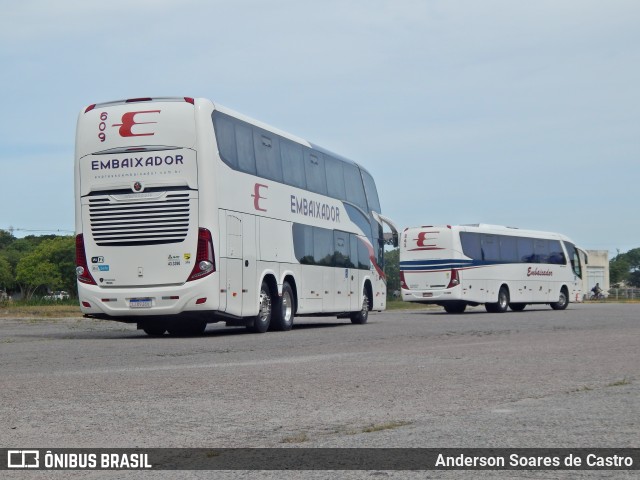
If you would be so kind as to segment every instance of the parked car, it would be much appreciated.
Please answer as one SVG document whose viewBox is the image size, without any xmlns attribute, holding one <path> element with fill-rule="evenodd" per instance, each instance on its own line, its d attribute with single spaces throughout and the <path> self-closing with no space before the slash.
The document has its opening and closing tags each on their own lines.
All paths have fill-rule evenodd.
<svg viewBox="0 0 640 480">
<path fill-rule="evenodd" d="M 52 301 L 69 299 L 69 293 L 65 291 L 55 291 L 51 293 L 50 294 L 43 297 L 44 300 L 54 300 Z"/>
</svg>

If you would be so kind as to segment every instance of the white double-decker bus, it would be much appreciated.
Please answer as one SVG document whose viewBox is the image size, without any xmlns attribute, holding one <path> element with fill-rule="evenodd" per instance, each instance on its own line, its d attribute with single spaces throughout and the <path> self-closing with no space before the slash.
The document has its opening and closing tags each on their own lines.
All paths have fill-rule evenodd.
<svg viewBox="0 0 640 480">
<path fill-rule="evenodd" d="M 401 233 L 400 250 L 400 276 L 403 301 L 441 305 L 448 313 L 461 313 L 469 306 L 485 305 L 487 311 L 499 313 L 507 310 L 522 311 L 527 304 L 549 304 L 553 309 L 562 310 L 572 301 L 582 301 L 582 277 L 587 258 L 585 252 L 577 247 L 565 236 L 560 234 L 480 224 L 455 226 L 426 226 L 406 229 Z"/>
<path fill-rule="evenodd" d="M 244 325 L 256 332 L 291 329 L 295 315 L 334 315 L 351 318 L 354 323 L 366 323 L 369 311 L 386 309 L 386 281 L 383 271 L 383 223 L 395 231 L 391 222 L 380 215 L 380 203 L 372 175 L 357 164 L 293 136 L 199 98 L 141 98 L 92 105 L 80 112 L 77 127 L 75 166 L 77 280 L 81 311 L 88 316 L 135 323 L 149 335 L 202 333 L 209 322 L 224 321 L 229 325 Z"/>
</svg>

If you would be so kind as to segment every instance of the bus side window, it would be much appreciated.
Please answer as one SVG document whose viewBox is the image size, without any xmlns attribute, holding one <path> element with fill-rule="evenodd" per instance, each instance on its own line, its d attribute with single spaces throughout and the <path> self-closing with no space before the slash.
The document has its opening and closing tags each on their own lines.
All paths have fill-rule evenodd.
<svg viewBox="0 0 640 480">
<path fill-rule="evenodd" d="M 372 210 L 376 212 L 381 213 L 381 209 L 376 187 L 373 178 L 365 171 L 361 169 L 362 178 L 367 199 L 368 205 L 368 211 Z"/>
<path fill-rule="evenodd" d="M 364 270 L 369 270 L 371 267 L 371 261 L 369 253 L 369 249 L 367 247 L 363 239 L 358 239 L 358 249 L 357 247 L 358 255 L 358 268 Z"/>
<path fill-rule="evenodd" d="M 253 133 L 254 145 L 256 160 L 256 167 L 258 176 L 278 182 L 283 182 L 283 176 L 280 152 L 280 143 L 278 137 L 265 131 L 254 129 Z"/>
<path fill-rule="evenodd" d="M 519 262 L 517 250 L 517 241 L 516 237 L 504 235 L 499 235 L 501 261 L 509 263 L 517 263 Z"/>
<path fill-rule="evenodd" d="M 312 265 L 315 263 L 314 254 L 313 227 L 306 225 L 294 223 L 293 226 L 293 230 L 294 252 L 297 259 L 301 264 Z"/>
<path fill-rule="evenodd" d="M 305 156 L 305 172 L 307 188 L 313 192 L 325 195 L 327 194 L 326 171 L 325 173 L 324 157 L 319 153 L 314 152 L 308 149 L 305 149 L 304 158 Z"/>
<path fill-rule="evenodd" d="M 577 277 L 582 278 L 582 272 L 579 252 L 573 244 L 568 242 L 564 242 L 569 256 L 573 272 Z"/>
<path fill-rule="evenodd" d="M 533 240 L 532 238 L 522 237 L 518 237 L 517 241 L 518 253 L 519 258 L 521 263 L 535 263 L 535 258 Z"/>
<path fill-rule="evenodd" d="M 352 268 L 350 256 L 350 245 L 349 234 L 345 232 L 334 230 L 334 266 L 348 268 Z"/>
<path fill-rule="evenodd" d="M 549 254 L 548 241 L 545 239 L 534 239 L 534 252 L 536 260 L 536 263 L 549 263 Z"/>
<path fill-rule="evenodd" d="M 238 122 L 235 126 L 236 143 L 237 147 L 238 161 L 238 166 L 239 170 L 252 174 L 256 174 L 255 156 L 254 152 L 253 135 L 251 127 L 243 123 Z"/>
<path fill-rule="evenodd" d="M 315 264 L 322 266 L 333 266 L 334 252 L 334 248 L 333 231 L 327 229 L 316 227 L 312 227 L 313 229 L 314 246 L 313 248 L 314 252 Z"/>
<path fill-rule="evenodd" d="M 346 198 L 345 184 L 343 162 L 340 161 L 329 156 L 325 156 L 326 177 L 327 183 L 327 191 L 329 196 L 341 200 L 345 200 Z"/>
<path fill-rule="evenodd" d="M 549 240 L 549 261 L 551 264 L 562 265 L 566 265 L 566 259 L 564 253 L 560 244 L 560 241 L 556 240 Z"/>
<path fill-rule="evenodd" d="M 234 122 L 228 117 L 218 112 L 214 112 L 214 124 L 219 153 L 224 162 L 234 169 L 237 169 L 238 164 Z"/>
<path fill-rule="evenodd" d="M 344 182 L 346 187 L 346 200 L 354 204 L 363 210 L 367 212 L 367 203 L 362 178 L 359 169 L 354 165 L 346 163 L 344 165 Z"/>
<path fill-rule="evenodd" d="M 358 247 L 360 242 L 355 234 L 349 234 L 350 244 L 350 263 L 351 267 L 349 268 L 354 268 L 359 269 Z"/>
<path fill-rule="evenodd" d="M 301 145 L 285 140 L 281 140 L 281 151 L 283 174 L 283 178 L 285 183 L 292 186 L 305 189 L 306 185 L 303 157 L 303 150 Z"/>
<path fill-rule="evenodd" d="M 482 260 L 482 254 L 480 242 L 480 235 L 474 232 L 460 232 L 460 237 L 462 249 L 464 255 L 474 260 Z"/>
<path fill-rule="evenodd" d="M 500 260 L 500 255 L 499 246 L 496 235 L 486 234 L 482 234 L 481 238 L 482 252 L 482 259 L 486 261 L 496 261 Z"/>
</svg>

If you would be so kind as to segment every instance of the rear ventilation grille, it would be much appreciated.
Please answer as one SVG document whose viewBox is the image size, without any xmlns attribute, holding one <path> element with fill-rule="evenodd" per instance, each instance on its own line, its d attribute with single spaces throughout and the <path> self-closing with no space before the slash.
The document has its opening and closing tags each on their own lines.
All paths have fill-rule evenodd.
<svg viewBox="0 0 640 480">
<path fill-rule="evenodd" d="M 134 195 L 91 195 L 89 202 L 90 225 L 93 238 L 96 244 L 100 246 L 135 246 L 177 243 L 184 241 L 189 230 L 191 191 L 174 191 L 155 195 L 151 198 L 141 198 Z"/>
</svg>

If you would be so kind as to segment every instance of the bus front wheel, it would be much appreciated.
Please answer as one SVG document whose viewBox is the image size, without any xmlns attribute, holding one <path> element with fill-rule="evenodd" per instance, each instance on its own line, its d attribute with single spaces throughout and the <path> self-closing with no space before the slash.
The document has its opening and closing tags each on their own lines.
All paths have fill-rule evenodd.
<svg viewBox="0 0 640 480">
<path fill-rule="evenodd" d="M 563 310 L 567 308 L 569 302 L 568 300 L 568 296 L 565 289 L 563 288 L 560 293 L 559 299 L 558 302 L 551 303 L 550 305 L 552 309 L 557 310 Z"/>
<path fill-rule="evenodd" d="M 361 310 L 350 315 L 351 321 L 354 324 L 364 324 L 368 321 L 369 303 L 369 299 L 368 294 L 366 288 L 363 293 L 363 300 Z"/>
</svg>

